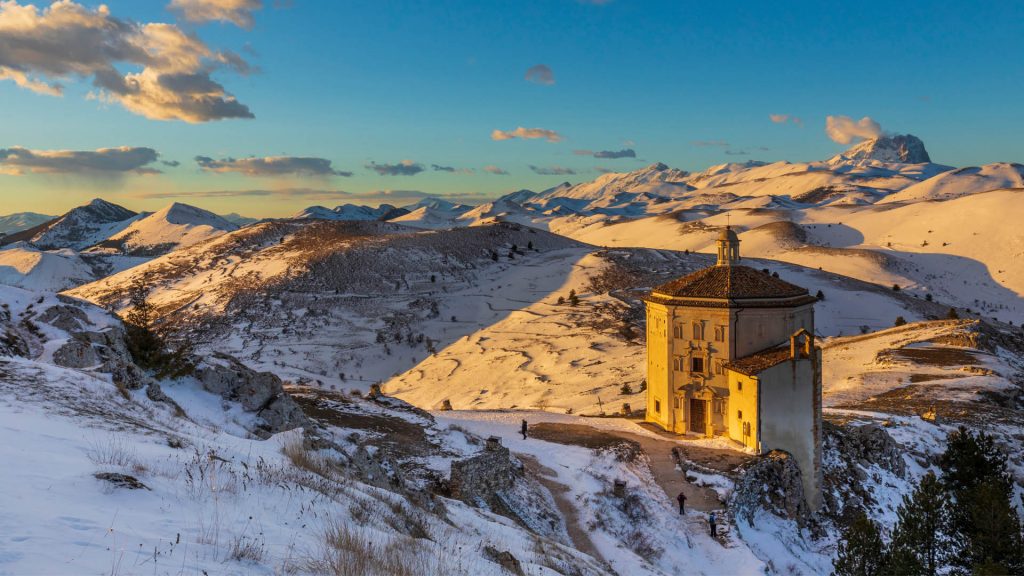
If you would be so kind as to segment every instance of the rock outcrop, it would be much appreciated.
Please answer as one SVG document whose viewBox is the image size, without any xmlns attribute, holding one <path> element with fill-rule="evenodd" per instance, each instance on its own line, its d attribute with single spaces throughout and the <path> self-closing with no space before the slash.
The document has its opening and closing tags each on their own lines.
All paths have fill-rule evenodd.
<svg viewBox="0 0 1024 576">
<path fill-rule="evenodd" d="M 217 394 L 226 400 L 238 402 L 244 410 L 256 413 L 263 421 L 256 433 L 265 436 L 303 426 L 307 426 L 309 422 L 302 410 L 284 390 L 282 382 L 276 375 L 268 372 L 258 372 L 246 366 L 235 358 L 224 354 L 215 354 L 213 358 L 201 363 L 196 369 L 196 378 L 207 391 Z"/>
<path fill-rule="evenodd" d="M 734 498 L 738 515 L 750 518 L 757 509 L 764 509 L 778 516 L 796 521 L 801 527 L 807 525 L 812 513 L 807 505 L 804 495 L 802 476 L 797 462 L 791 455 L 783 451 L 773 450 L 753 463 L 744 473 L 737 485 Z"/>
</svg>

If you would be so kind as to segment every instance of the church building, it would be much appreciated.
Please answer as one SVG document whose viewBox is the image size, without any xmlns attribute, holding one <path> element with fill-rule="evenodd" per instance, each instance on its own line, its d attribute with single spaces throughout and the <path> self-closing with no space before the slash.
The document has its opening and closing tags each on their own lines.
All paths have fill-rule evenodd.
<svg viewBox="0 0 1024 576">
<path fill-rule="evenodd" d="M 777 448 L 792 454 L 801 469 L 806 499 L 814 510 L 821 502 L 821 353 L 814 343 L 814 304 L 816 300 L 807 290 L 740 263 L 739 238 L 728 226 L 719 235 L 717 264 L 658 286 L 645 296 L 647 325 L 647 421 L 677 434 L 726 437 L 761 455 Z"/>
</svg>

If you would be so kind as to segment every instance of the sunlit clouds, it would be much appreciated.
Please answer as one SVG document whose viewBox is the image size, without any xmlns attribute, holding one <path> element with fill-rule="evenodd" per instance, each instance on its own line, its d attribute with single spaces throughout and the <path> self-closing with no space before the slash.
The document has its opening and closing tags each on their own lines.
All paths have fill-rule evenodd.
<svg viewBox="0 0 1024 576">
<path fill-rule="evenodd" d="M 840 144 L 850 144 L 856 140 L 877 138 L 882 135 L 882 129 L 879 123 L 866 116 L 857 121 L 847 116 L 830 116 L 826 118 L 825 131 L 829 138 Z"/>
<path fill-rule="evenodd" d="M 404 160 L 395 164 L 380 164 L 372 162 L 365 167 L 371 170 L 382 176 L 412 176 L 424 171 L 423 165 L 410 160 Z"/>
<path fill-rule="evenodd" d="M 793 115 L 787 114 L 770 114 L 769 118 L 773 123 L 778 124 L 783 124 L 790 123 L 799 126 L 803 126 L 803 120 L 799 117 Z"/>
<path fill-rule="evenodd" d="M 13 175 L 36 174 L 68 174 L 113 176 L 132 173 L 139 174 L 152 174 L 159 171 L 148 166 L 157 161 L 159 155 L 154 149 L 143 147 L 128 147 L 104 148 L 92 151 L 52 150 L 32 150 L 20 147 L 0 149 L 0 174 Z"/>
<path fill-rule="evenodd" d="M 172 0 L 168 6 L 169 9 L 180 14 L 185 21 L 198 23 L 215 21 L 232 23 L 242 28 L 250 28 L 254 25 L 253 12 L 262 8 L 262 0 Z"/>
<path fill-rule="evenodd" d="M 525 80 L 532 83 L 546 85 L 551 85 L 555 84 L 555 79 L 553 71 L 546 65 L 542 64 L 538 64 L 529 68 L 525 74 Z"/>
<path fill-rule="evenodd" d="M 574 175 L 577 173 L 574 169 L 566 167 L 558 166 L 545 167 L 530 165 L 530 170 L 539 175 Z"/>
<path fill-rule="evenodd" d="M 486 165 L 482 170 L 486 172 L 495 175 L 509 175 L 508 171 L 504 169 L 494 165 Z"/>
<path fill-rule="evenodd" d="M 178 120 L 195 123 L 221 119 L 255 117 L 248 107 L 239 102 L 211 77 L 212 72 L 226 69 L 241 73 L 250 72 L 249 64 L 236 53 L 213 50 L 197 37 L 171 24 L 134 22 L 114 17 L 106 5 L 91 9 L 70 0 L 61 0 L 41 9 L 34 5 L 9 0 L 0 3 L 0 77 L 37 93 L 60 95 L 64 91 L 60 80 L 88 79 L 96 90 L 92 96 L 101 101 L 119 104 L 131 112 L 151 119 Z M 124 73 L 119 67 L 124 65 L 139 66 L 140 70 Z"/>
<path fill-rule="evenodd" d="M 195 160 L 201 169 L 208 172 L 223 173 L 240 173 L 248 176 L 267 177 L 296 176 L 318 177 L 337 176 L 348 177 L 352 176 L 352 172 L 333 169 L 331 160 L 322 158 L 308 157 L 274 156 L 276 157 L 227 158 L 218 160 L 204 156 L 196 156 Z"/>
<path fill-rule="evenodd" d="M 523 139 L 544 139 L 550 142 L 555 143 L 560 142 L 563 138 L 557 131 L 540 128 L 530 128 L 519 127 L 510 131 L 505 131 L 496 129 L 491 132 L 491 139 L 497 141 L 504 141 L 518 138 Z"/>
</svg>

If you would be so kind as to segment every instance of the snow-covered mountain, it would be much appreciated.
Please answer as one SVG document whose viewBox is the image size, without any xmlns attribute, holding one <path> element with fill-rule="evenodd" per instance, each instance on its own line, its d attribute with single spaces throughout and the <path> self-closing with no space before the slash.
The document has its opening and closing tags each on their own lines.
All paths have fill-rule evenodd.
<svg viewBox="0 0 1024 576">
<path fill-rule="evenodd" d="M 134 219 L 128 226 L 91 247 L 89 252 L 111 253 L 140 256 L 157 256 L 178 248 L 189 246 L 237 229 L 238 226 L 211 212 L 181 203 L 173 203 L 156 212 Z"/>
<path fill-rule="evenodd" d="M 234 224 L 240 227 L 249 225 L 259 221 L 261 219 L 243 216 L 237 213 L 230 213 L 220 216 L 225 220 Z"/>
<path fill-rule="evenodd" d="M 75 250 L 82 250 L 97 243 L 126 228 L 139 215 L 125 208 L 101 199 L 94 199 L 88 204 L 75 208 L 56 219 L 27 230 L 0 238 L 0 245 L 20 241 L 25 241 L 42 250 L 69 248 Z"/>
<path fill-rule="evenodd" d="M 357 205 L 348 203 L 331 209 L 321 206 L 314 206 L 307 208 L 292 217 L 299 219 L 314 219 L 344 221 L 359 221 L 390 220 L 402 216 L 407 213 L 408 209 L 398 208 L 389 204 L 382 204 L 376 207 Z"/>
<path fill-rule="evenodd" d="M 54 216 L 47 215 L 31 212 L 23 212 L 0 216 L 0 236 L 14 233 L 38 226 L 55 218 Z"/>
<path fill-rule="evenodd" d="M 931 160 L 922 141 L 913 135 L 905 135 L 882 136 L 861 142 L 844 152 L 829 160 L 829 164 L 858 163 L 869 161 L 875 161 L 885 163 L 904 163 L 911 164 L 930 163 Z"/>
</svg>

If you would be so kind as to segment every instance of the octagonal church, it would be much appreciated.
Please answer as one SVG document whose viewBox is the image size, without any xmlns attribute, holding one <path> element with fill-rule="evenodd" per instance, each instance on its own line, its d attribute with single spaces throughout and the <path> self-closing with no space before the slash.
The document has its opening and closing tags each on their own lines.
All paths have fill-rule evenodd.
<svg viewBox="0 0 1024 576">
<path fill-rule="evenodd" d="M 729 227 L 724 228 L 717 242 L 717 264 L 658 286 L 645 296 L 647 325 L 647 395 L 646 420 L 674 433 L 705 436 L 725 436 L 760 455 L 777 448 L 792 454 L 801 469 L 806 499 L 814 509 L 820 502 L 821 400 L 821 355 L 814 343 L 814 304 L 817 300 L 805 289 L 740 263 L 739 238 Z"/>
</svg>

